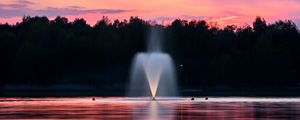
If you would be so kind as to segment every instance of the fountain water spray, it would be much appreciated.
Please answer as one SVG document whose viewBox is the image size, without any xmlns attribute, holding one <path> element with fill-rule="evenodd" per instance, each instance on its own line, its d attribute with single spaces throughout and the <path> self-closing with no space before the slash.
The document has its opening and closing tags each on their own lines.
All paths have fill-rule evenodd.
<svg viewBox="0 0 300 120">
<path fill-rule="evenodd" d="M 161 52 L 161 43 L 160 45 L 161 39 L 161 33 L 160 31 L 156 29 L 152 29 L 151 32 L 150 36 L 148 41 L 147 52 L 142 53 L 138 53 L 136 54 L 132 63 L 131 73 L 131 77 L 130 79 L 131 81 L 129 91 L 129 95 L 132 96 L 145 96 L 149 95 L 149 90 L 152 97 L 152 101 L 153 99 L 154 101 L 156 96 L 175 96 L 177 95 L 176 80 L 174 67 L 172 58 L 166 53 Z"/>
</svg>

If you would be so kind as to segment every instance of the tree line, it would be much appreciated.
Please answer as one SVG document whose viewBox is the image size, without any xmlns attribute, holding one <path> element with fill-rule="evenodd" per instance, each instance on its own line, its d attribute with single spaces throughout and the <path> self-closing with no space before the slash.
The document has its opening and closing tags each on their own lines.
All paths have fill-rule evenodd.
<svg viewBox="0 0 300 120">
<path fill-rule="evenodd" d="M 84 19 L 75 19 L 72 23 L 66 17 L 57 17 L 53 20 L 50 20 L 46 17 L 35 17 L 25 16 L 22 21 L 14 25 L 4 24 L 0 24 L 0 87 L 9 84 L 22 84 L 47 86 L 57 84 L 86 84 L 98 87 L 105 87 L 126 88 L 128 82 L 131 60 L 137 52 L 142 52 L 146 50 L 146 43 L 150 29 L 155 28 L 160 29 L 163 33 L 163 51 L 170 54 L 174 60 L 176 65 L 176 71 L 178 75 L 178 82 L 181 88 L 198 87 L 216 87 L 220 86 L 235 87 L 296 87 L 300 85 L 300 34 L 297 26 L 291 20 L 279 20 L 273 23 L 267 24 L 263 18 L 257 17 L 252 25 L 248 25 L 241 27 L 231 25 L 221 28 L 214 26 L 210 26 L 205 20 L 194 20 L 190 21 L 179 19 L 174 20 L 170 25 L 165 26 L 144 20 L 137 17 L 132 17 L 128 20 L 116 20 L 112 21 L 105 16 L 93 26 L 89 25 Z"/>
</svg>

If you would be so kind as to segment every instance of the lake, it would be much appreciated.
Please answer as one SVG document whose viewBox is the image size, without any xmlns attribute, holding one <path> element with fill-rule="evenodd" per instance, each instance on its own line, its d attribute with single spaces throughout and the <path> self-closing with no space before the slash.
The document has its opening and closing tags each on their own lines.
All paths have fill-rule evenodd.
<svg viewBox="0 0 300 120">
<path fill-rule="evenodd" d="M 134 98 L 120 97 L 109 97 L 105 98 L 99 97 L 73 97 L 71 98 L 0 98 L 0 119 L 47 119 L 51 120 L 60 119 L 103 120 L 115 119 L 128 120 L 180 120 L 180 119 L 184 120 L 188 119 L 190 120 L 209 119 L 213 120 L 218 119 L 243 119 L 250 120 L 259 118 L 262 119 L 300 119 L 300 98 L 262 98 L 240 97 L 209 97 L 207 101 L 203 98 L 197 98 L 193 101 L 189 98 L 185 97 L 163 98 L 158 98 L 154 101 L 147 97 Z M 96 98 L 93 102 L 92 98 Z"/>
</svg>

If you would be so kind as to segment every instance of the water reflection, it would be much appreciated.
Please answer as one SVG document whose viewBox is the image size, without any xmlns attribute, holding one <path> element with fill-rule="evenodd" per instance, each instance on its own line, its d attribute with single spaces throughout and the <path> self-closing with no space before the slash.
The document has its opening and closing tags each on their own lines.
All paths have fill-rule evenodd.
<svg viewBox="0 0 300 120">
<path fill-rule="evenodd" d="M 149 106 L 149 110 L 150 110 L 147 116 L 147 119 L 150 120 L 158 120 L 160 118 L 158 113 L 163 112 L 163 111 L 164 110 L 160 111 L 159 112 L 160 108 L 158 108 L 158 103 L 155 101 L 151 102 L 150 102 Z M 170 116 L 172 116 L 171 113 Z"/>
<path fill-rule="evenodd" d="M 125 120 L 165 120 L 196 119 L 194 120 L 203 119 L 245 119 L 250 120 L 258 118 L 261 119 L 300 119 L 300 99 L 296 98 L 288 99 L 271 99 L 241 98 L 236 99 L 228 98 L 223 98 L 209 99 L 208 101 L 202 100 L 204 101 L 199 100 L 191 101 L 188 99 L 178 99 L 151 101 L 147 99 L 136 99 L 114 98 L 96 98 L 96 101 L 92 101 L 90 96 L 89 98 L 0 98 L 0 119 L 81 119 L 88 120 L 92 119 L 99 120 L 120 119 Z"/>
<path fill-rule="evenodd" d="M 145 104 L 145 106 L 135 109 L 137 111 L 134 111 L 133 118 L 136 120 L 162 120 L 160 119 L 169 120 L 173 120 L 175 115 L 174 114 L 174 106 L 168 106 L 162 103 L 160 103 L 156 101 L 150 101 L 150 102 Z M 144 111 L 142 112 L 147 114 L 140 114 L 140 112 L 138 111 Z"/>
</svg>

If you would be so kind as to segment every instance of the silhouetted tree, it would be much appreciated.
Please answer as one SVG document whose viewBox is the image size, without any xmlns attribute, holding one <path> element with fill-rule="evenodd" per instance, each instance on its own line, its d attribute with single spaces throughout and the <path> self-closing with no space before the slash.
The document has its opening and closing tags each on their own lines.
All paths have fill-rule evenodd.
<svg viewBox="0 0 300 120">
<path fill-rule="evenodd" d="M 130 65 L 132 59 L 137 52 L 142 52 L 146 51 L 147 38 L 151 28 L 159 29 L 163 34 L 163 51 L 169 53 L 175 61 L 180 85 L 181 88 L 198 88 L 202 87 L 217 88 L 261 88 L 278 86 L 278 88 L 294 87 L 299 88 L 300 70 L 300 34 L 297 26 L 290 20 L 281 20 L 269 24 L 261 17 L 257 17 L 253 23 L 253 27 L 248 25 L 241 27 L 230 25 L 223 28 L 212 26 L 205 21 L 201 20 L 195 20 L 189 21 L 178 19 L 174 20 L 169 26 L 164 26 L 151 23 L 137 17 L 132 17 L 128 20 L 118 20 L 110 21 L 108 17 L 104 17 L 97 22 L 94 26 L 90 26 L 84 19 L 76 19 L 71 23 L 67 18 L 58 16 L 54 20 L 50 20 L 46 17 L 34 17 L 24 16 L 22 22 L 15 25 L 0 24 L 0 88 L 8 84 L 15 84 L 42 85 L 46 86 L 61 83 L 86 84 L 102 88 L 113 89 L 106 86 L 117 86 L 117 88 L 125 88 L 128 82 Z"/>
<path fill-rule="evenodd" d="M 257 17 L 254 22 L 253 24 L 253 28 L 255 32 L 262 33 L 260 32 L 266 31 L 267 26 L 266 22 L 263 18 L 259 17 Z"/>
</svg>

